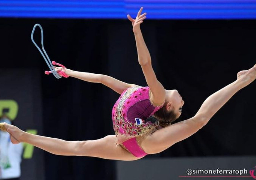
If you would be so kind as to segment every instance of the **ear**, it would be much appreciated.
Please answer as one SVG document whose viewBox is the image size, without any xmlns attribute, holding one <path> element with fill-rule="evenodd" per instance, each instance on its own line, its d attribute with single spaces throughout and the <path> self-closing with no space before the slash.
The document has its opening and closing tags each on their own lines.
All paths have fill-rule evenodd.
<svg viewBox="0 0 256 180">
<path fill-rule="evenodd" d="M 166 106 L 166 110 L 169 111 L 171 111 L 173 108 L 173 106 L 171 102 L 168 102 Z"/>
</svg>

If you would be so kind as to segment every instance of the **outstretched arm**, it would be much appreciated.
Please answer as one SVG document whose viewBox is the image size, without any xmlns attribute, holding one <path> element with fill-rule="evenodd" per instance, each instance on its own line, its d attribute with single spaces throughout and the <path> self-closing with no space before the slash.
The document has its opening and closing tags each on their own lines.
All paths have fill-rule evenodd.
<svg viewBox="0 0 256 180">
<path fill-rule="evenodd" d="M 75 71 L 68 69 L 64 69 L 60 67 L 57 67 L 56 69 L 57 71 L 61 69 L 62 70 L 69 76 L 75 78 L 88 82 L 95 83 L 100 83 L 110 88 L 116 92 L 120 94 L 125 90 L 130 87 L 134 86 L 133 84 L 129 84 L 121 81 L 110 76 L 105 75 L 101 74 L 96 74 L 92 73 Z"/>
<path fill-rule="evenodd" d="M 168 148 L 174 144 L 185 139 L 189 137 L 195 133 L 205 125 L 207 124 L 212 117 L 230 98 L 240 90 L 255 80 L 256 76 L 256 67 L 251 68 L 251 69 L 239 72 L 237 80 L 216 92 L 207 98 L 204 102 L 195 116 L 187 120 L 174 124 L 155 132 L 152 136 L 147 137 L 147 139 L 143 142 L 142 146 L 146 152 L 151 153 L 158 153 Z"/>
<path fill-rule="evenodd" d="M 161 105 L 164 103 L 165 99 L 165 90 L 161 83 L 158 80 L 154 71 L 152 67 L 150 54 L 146 45 L 140 28 L 140 25 L 146 17 L 146 13 L 145 13 L 141 15 L 143 8 L 141 8 L 138 13 L 136 19 L 132 19 L 130 15 L 127 16 L 130 21 L 132 22 L 134 35 L 135 37 L 139 64 L 140 64 L 146 80 L 149 87 L 150 87 L 151 93 L 151 101 L 156 105 Z"/>
<path fill-rule="evenodd" d="M 116 146 L 116 136 L 113 135 L 107 136 L 101 139 L 96 140 L 78 141 L 65 141 L 60 139 L 34 135 L 21 131 L 20 129 L 14 126 L 3 123 L 0 123 L 0 130 L 7 131 L 11 136 L 11 141 L 15 144 L 20 142 L 24 142 L 35 146 L 48 152 L 56 155 L 69 156 L 83 156 L 96 157 L 105 159 L 118 160 L 129 161 L 136 160 L 139 159 L 135 157 L 130 153 L 125 150 L 120 146 Z"/>
</svg>

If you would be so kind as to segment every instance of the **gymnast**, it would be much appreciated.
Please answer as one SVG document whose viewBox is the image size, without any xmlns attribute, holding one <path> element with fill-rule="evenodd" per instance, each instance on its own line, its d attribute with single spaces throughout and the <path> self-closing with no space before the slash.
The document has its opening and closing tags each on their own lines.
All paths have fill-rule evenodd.
<svg viewBox="0 0 256 180">
<path fill-rule="evenodd" d="M 166 90 L 158 80 L 151 65 L 151 58 L 145 43 L 140 29 L 140 25 L 146 17 L 146 13 L 142 14 L 142 7 L 134 20 L 129 14 L 128 19 L 132 22 L 133 30 L 136 42 L 138 56 L 138 60 L 144 74 L 148 87 L 142 87 L 132 84 L 125 83 L 106 75 L 74 71 L 63 67 L 56 67 L 55 70 L 61 75 L 65 77 L 69 76 L 93 83 L 101 83 L 110 88 L 121 95 L 114 105 L 112 112 L 113 127 L 116 135 L 109 135 L 103 138 L 97 140 L 75 141 L 67 141 L 59 139 L 35 135 L 27 133 L 14 126 L 2 123 L 0 129 L 10 133 L 12 143 L 16 144 L 22 142 L 28 143 L 56 155 L 69 156 L 84 156 L 95 157 L 114 160 L 131 161 L 140 159 L 144 157 L 148 154 L 156 154 L 189 137 L 205 126 L 215 113 L 234 95 L 239 91 L 254 81 L 256 77 L 256 65 L 250 69 L 238 72 L 236 80 L 213 94 L 206 99 L 196 114 L 189 119 L 173 124 L 172 123 L 181 115 L 184 102 L 177 90 Z"/>
</svg>

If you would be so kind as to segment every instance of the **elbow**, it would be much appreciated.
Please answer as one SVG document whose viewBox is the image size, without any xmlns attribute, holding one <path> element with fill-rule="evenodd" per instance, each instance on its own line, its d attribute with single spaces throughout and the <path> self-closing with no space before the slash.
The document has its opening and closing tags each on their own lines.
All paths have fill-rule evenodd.
<svg viewBox="0 0 256 180">
<path fill-rule="evenodd" d="M 76 143 L 72 150 L 72 154 L 75 156 L 82 156 L 83 152 L 82 149 L 85 143 L 84 141 L 76 141 L 78 142 L 74 142 Z"/>
<path fill-rule="evenodd" d="M 72 155 L 75 156 L 93 156 L 93 152 L 90 151 L 90 148 L 88 148 L 88 142 L 91 142 L 88 140 L 84 141 L 76 141 L 75 144 L 72 149 Z"/>
<path fill-rule="evenodd" d="M 151 58 L 144 58 L 146 59 L 142 58 L 144 59 L 139 59 L 139 62 L 140 66 L 146 66 L 150 65 L 151 67 Z"/>
</svg>

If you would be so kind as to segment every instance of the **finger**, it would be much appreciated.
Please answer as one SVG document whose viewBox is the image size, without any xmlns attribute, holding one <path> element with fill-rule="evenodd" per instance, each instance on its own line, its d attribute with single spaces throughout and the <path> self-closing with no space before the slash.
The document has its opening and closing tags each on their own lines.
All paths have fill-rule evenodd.
<svg viewBox="0 0 256 180">
<path fill-rule="evenodd" d="M 243 70 L 237 73 L 241 74 L 242 73 L 243 74 L 247 72 L 249 70 Z"/>
<path fill-rule="evenodd" d="M 57 72 L 61 71 L 63 69 L 60 67 L 55 67 L 54 71 L 55 70 Z"/>
<path fill-rule="evenodd" d="M 143 13 L 143 14 L 138 17 L 140 18 L 146 15 L 148 13 Z"/>
<path fill-rule="evenodd" d="M 136 21 L 140 21 L 146 19 L 146 16 L 140 18 Z"/>
<path fill-rule="evenodd" d="M 250 72 L 256 70 L 256 67 L 254 66 L 248 70 Z"/>
<path fill-rule="evenodd" d="M 128 13 L 127 18 L 132 22 L 134 22 L 134 20 Z"/>
<path fill-rule="evenodd" d="M 143 23 L 143 21 L 138 21 L 137 24 L 139 24 Z"/>
<path fill-rule="evenodd" d="M 140 16 L 143 9 L 143 7 L 141 7 L 137 15 L 138 18 Z"/>
<path fill-rule="evenodd" d="M 146 16 L 144 16 L 142 17 L 137 19 L 136 21 L 138 21 L 146 19 Z"/>
<path fill-rule="evenodd" d="M 53 66 L 55 71 L 62 69 L 60 68 L 62 67 L 59 67 Z"/>
<path fill-rule="evenodd" d="M 138 21 L 137 19 L 136 24 L 144 20 L 145 19 L 141 19 L 139 20 Z"/>
</svg>

